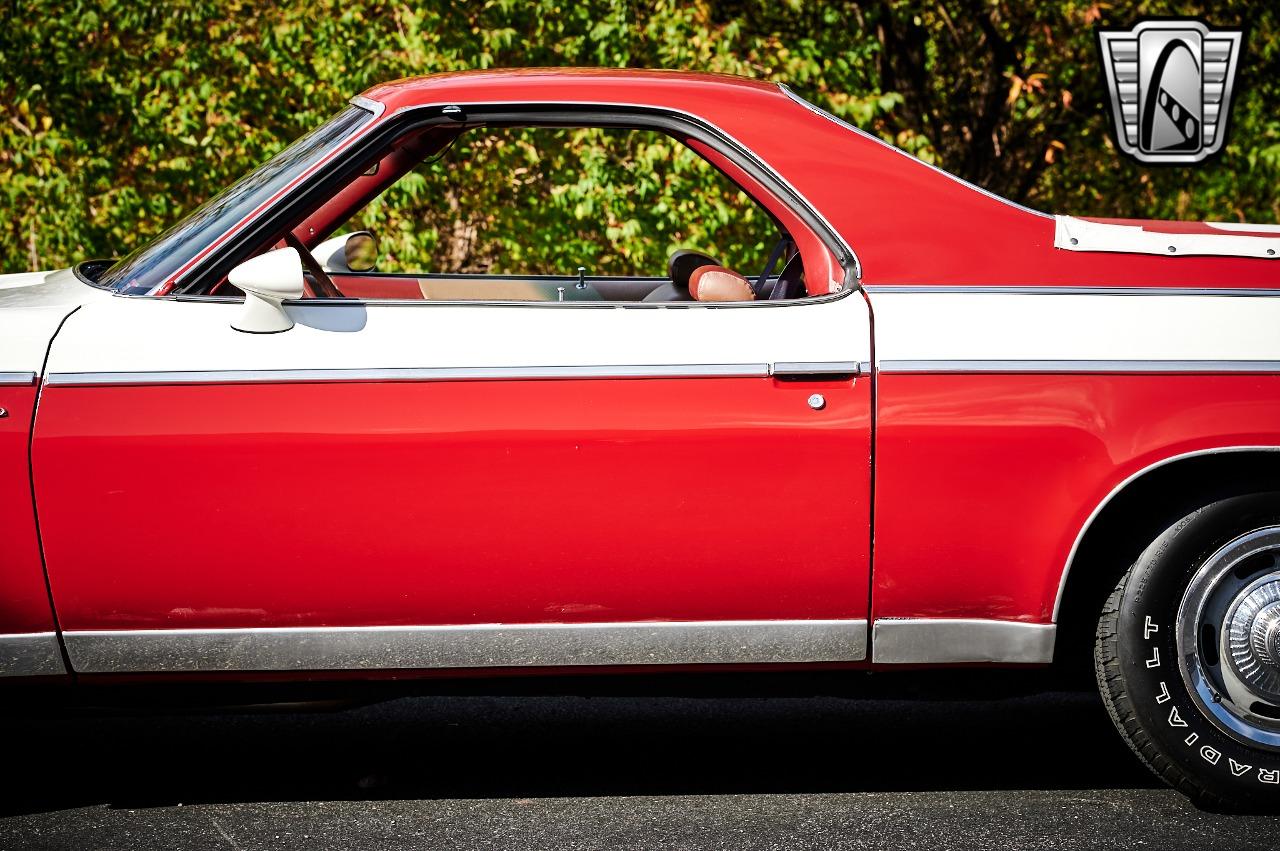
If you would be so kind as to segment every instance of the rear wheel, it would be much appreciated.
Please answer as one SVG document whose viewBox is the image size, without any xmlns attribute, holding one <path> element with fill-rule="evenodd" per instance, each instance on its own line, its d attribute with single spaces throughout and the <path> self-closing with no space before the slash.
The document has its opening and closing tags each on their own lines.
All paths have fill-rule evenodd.
<svg viewBox="0 0 1280 851">
<path fill-rule="evenodd" d="M 1203 806 L 1218 809 L 1280 809 L 1280 492 L 1223 499 L 1195 511 L 1170 526 L 1145 550 L 1114 589 L 1101 615 L 1095 641 L 1095 669 L 1101 694 L 1123 738 L 1153 772 Z"/>
</svg>

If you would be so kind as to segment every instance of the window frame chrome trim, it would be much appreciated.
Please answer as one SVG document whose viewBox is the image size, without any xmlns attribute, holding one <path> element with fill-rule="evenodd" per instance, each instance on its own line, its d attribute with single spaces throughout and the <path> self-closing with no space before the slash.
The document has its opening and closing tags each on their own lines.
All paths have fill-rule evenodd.
<svg viewBox="0 0 1280 851">
<path fill-rule="evenodd" d="M 37 374 L 33 371 L 16 371 L 12 372 L 0 372 L 0 386 L 30 386 L 35 384 L 37 380 Z"/>
<path fill-rule="evenodd" d="M 208 671 L 380 670 L 657 665 L 858 662 L 866 659 L 868 623 L 865 619 L 792 620 L 666 621 L 412 626 L 301 627 L 123 630 L 69 630 L 62 633 L 72 668 L 76 673 L 126 673 Z"/>
<path fill-rule="evenodd" d="M 861 288 L 862 268 L 860 258 L 844 237 L 806 197 L 752 149 L 718 126 L 702 117 L 674 107 L 611 101 L 453 101 L 403 106 L 386 115 L 378 114 L 368 125 L 325 158 L 318 169 L 302 178 L 311 185 L 294 187 L 304 192 L 313 191 L 332 175 L 339 150 L 349 158 L 358 145 L 365 145 L 392 120 L 416 112 L 436 113 L 448 106 L 459 106 L 467 111 L 467 124 L 501 120 L 501 113 L 472 119 L 470 111 L 477 109 L 495 112 L 503 109 L 528 115 L 544 110 L 549 121 L 558 111 L 594 113 L 597 118 L 616 112 L 650 118 L 650 123 L 638 125 L 645 128 L 664 130 L 669 122 L 683 122 L 714 137 L 717 149 L 733 155 L 735 164 L 749 173 L 754 169 L 765 175 L 762 184 L 783 190 L 779 199 L 809 226 L 833 255 L 846 274 L 839 291 L 796 300 L 801 302 L 818 297 L 842 296 Z M 284 215 L 280 208 L 289 199 L 281 197 L 273 200 L 267 209 L 257 209 L 211 242 L 197 258 L 206 259 L 215 251 L 226 251 L 232 240 L 252 241 L 251 230 L 276 215 Z M 201 281 L 194 261 L 172 277 L 172 294 L 180 294 Z M 457 123 L 440 115 L 436 119 Z"/>
<path fill-rule="evenodd" d="M 1048 624 L 969 618 L 877 618 L 871 628 L 872 664 L 925 665 L 971 663 L 1022 664 L 1047 664 L 1053 661 L 1057 624 Z"/>
<path fill-rule="evenodd" d="M 41 632 L 0 634 L 0 677 L 53 676 L 67 674 L 57 634 L 54 630 Z"/>
<path fill-rule="evenodd" d="M 313 178 L 341 154 L 346 152 L 379 125 L 385 105 L 379 104 L 375 110 L 364 104 L 354 104 L 349 98 L 348 103 L 373 114 L 350 135 L 340 140 L 307 168 L 286 185 L 274 196 L 265 200 L 239 220 L 211 239 L 183 265 L 145 293 L 129 294 L 133 297 L 152 297 L 154 293 L 162 289 L 173 293 L 181 288 L 185 279 L 229 240 L 242 232 L 245 226 L 259 219 L 265 211 L 272 208 L 294 187 L 298 186 Z M 76 275 L 87 283 L 116 295 L 127 295 L 118 291 L 114 286 L 104 287 L 84 279 L 76 263 Z"/>
<path fill-rule="evenodd" d="M 1280 361 L 1264 360 L 1104 360 L 1070 359 L 1061 360 L 981 359 L 970 360 L 956 359 L 902 360 L 881 360 L 876 370 L 881 374 L 1204 374 L 1237 373 L 1261 374 L 1280 373 Z"/>
</svg>

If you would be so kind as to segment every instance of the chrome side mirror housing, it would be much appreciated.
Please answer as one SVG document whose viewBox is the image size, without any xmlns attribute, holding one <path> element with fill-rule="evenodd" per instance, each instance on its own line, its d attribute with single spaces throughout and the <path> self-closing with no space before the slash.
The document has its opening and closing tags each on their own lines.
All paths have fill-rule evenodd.
<svg viewBox="0 0 1280 851">
<path fill-rule="evenodd" d="M 311 252 L 324 271 L 331 273 L 366 273 L 376 270 L 378 255 L 378 247 L 376 237 L 369 231 L 359 231 L 334 237 L 317 245 Z"/>
<path fill-rule="evenodd" d="M 231 324 L 234 329 L 249 333 L 276 333 L 289 330 L 295 324 L 283 309 L 283 300 L 301 298 L 304 293 L 303 267 L 299 253 L 292 246 L 273 250 L 247 260 L 232 269 L 228 276 L 228 282 L 245 293 L 245 302 L 241 313 Z"/>
</svg>

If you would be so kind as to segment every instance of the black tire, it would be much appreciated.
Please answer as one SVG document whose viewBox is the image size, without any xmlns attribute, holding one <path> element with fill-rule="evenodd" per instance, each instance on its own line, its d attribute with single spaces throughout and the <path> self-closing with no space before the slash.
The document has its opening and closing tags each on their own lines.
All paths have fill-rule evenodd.
<svg viewBox="0 0 1280 851">
<path fill-rule="evenodd" d="M 1176 521 L 1151 543 L 1121 579 L 1107 601 L 1099 619 L 1094 650 L 1095 671 L 1101 696 L 1120 734 L 1142 762 L 1164 781 L 1190 797 L 1199 807 L 1219 811 L 1280 811 L 1280 751 L 1245 743 L 1224 733 L 1194 701 L 1179 668 L 1176 629 L 1179 607 L 1189 583 L 1200 567 L 1223 545 L 1252 530 L 1280 524 L 1280 492 L 1235 497 L 1211 503 Z"/>
</svg>

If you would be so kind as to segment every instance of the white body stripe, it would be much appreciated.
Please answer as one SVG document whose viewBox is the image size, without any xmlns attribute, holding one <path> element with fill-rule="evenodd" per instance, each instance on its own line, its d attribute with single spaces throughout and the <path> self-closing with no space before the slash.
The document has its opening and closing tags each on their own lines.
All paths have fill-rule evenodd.
<svg viewBox="0 0 1280 851">
<path fill-rule="evenodd" d="M 891 372 L 894 362 L 969 363 L 999 372 L 1003 363 L 1058 362 L 1050 371 L 1061 371 L 1066 363 L 1097 363 L 1097 371 L 1125 371 L 1126 362 L 1139 372 L 1143 363 L 1164 362 L 1171 368 L 1195 371 L 1197 362 L 1206 362 L 1206 369 L 1232 371 L 1234 361 L 1247 369 L 1249 362 L 1280 363 L 1280 298 L 1216 298 L 1211 296 L 1079 294 L 892 292 L 883 287 L 870 295 L 875 317 L 877 365 Z"/>
<path fill-rule="evenodd" d="M 65 317 L 84 301 L 108 299 L 107 294 L 88 287 L 65 270 L 60 272 L 27 273 L 15 275 L 0 275 L 0 373 L 41 373 L 50 341 Z"/>
<path fill-rule="evenodd" d="M 0 312 L 0 367 L 6 375 L 27 374 L 39 374 L 43 367 L 45 355 L 50 341 L 68 310 L 45 309 Z"/>
<path fill-rule="evenodd" d="M 302 370 L 486 369 L 663 365 L 761 365 L 779 362 L 817 363 L 870 361 L 870 330 L 866 304 L 860 294 L 852 292 L 838 298 L 786 305 L 627 307 L 568 304 L 501 305 L 426 303 L 362 303 L 288 306 L 296 327 L 278 334 L 256 335 L 235 331 L 230 324 L 242 307 L 233 303 L 114 298 L 88 304 L 70 318 L 50 356 L 48 373 L 95 373 Z"/>
</svg>

